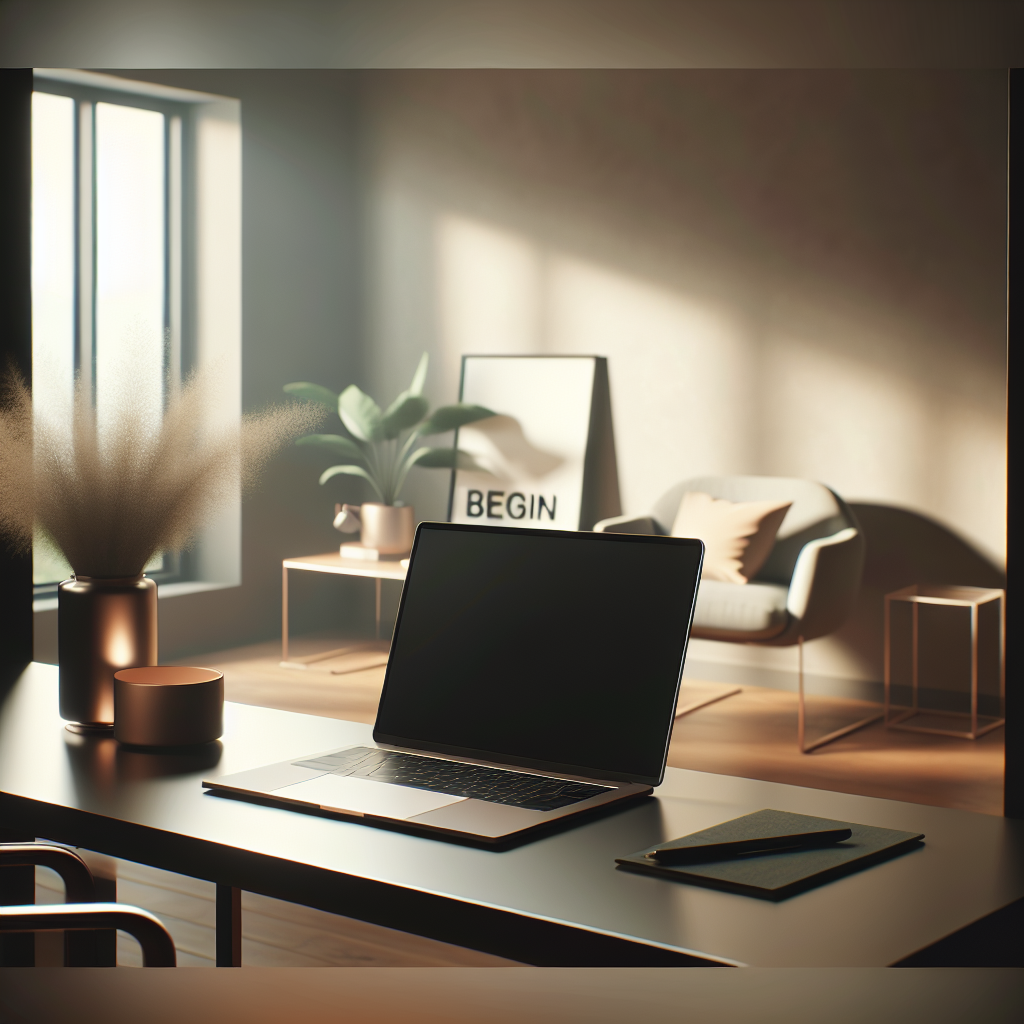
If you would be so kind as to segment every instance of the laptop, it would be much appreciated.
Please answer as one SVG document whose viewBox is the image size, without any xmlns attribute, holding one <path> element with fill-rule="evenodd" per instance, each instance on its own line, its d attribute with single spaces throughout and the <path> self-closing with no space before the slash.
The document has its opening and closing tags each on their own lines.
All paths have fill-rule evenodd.
<svg viewBox="0 0 1024 1024">
<path fill-rule="evenodd" d="M 204 781 L 208 790 L 321 814 L 484 843 L 504 843 L 565 818 L 646 794 L 662 782 L 703 558 L 703 543 L 694 539 L 422 522 L 417 529 L 371 742 L 305 753 L 283 762 Z"/>
</svg>

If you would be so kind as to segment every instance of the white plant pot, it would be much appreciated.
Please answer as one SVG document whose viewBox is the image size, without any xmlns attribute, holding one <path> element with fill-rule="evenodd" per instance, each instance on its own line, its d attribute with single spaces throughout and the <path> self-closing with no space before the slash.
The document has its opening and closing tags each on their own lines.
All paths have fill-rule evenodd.
<svg viewBox="0 0 1024 1024">
<path fill-rule="evenodd" d="M 394 506 L 377 503 L 363 503 L 358 511 L 361 524 L 361 542 L 364 547 L 375 549 L 382 554 L 405 554 L 411 550 L 415 531 L 414 510 L 412 506 Z"/>
</svg>

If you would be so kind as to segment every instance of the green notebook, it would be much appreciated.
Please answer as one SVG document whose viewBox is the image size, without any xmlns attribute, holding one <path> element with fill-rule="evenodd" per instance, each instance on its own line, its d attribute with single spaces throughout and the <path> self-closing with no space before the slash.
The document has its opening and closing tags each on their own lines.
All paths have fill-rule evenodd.
<svg viewBox="0 0 1024 1024">
<path fill-rule="evenodd" d="M 616 863 L 623 869 L 774 900 L 782 899 L 870 865 L 920 844 L 923 834 L 876 827 L 769 809 L 764 809 L 669 842 L 663 842 L 632 855 L 616 859 Z M 655 850 L 704 842 L 721 842 L 776 836 L 814 828 L 848 828 L 853 832 L 850 839 L 832 846 L 737 856 L 708 862 L 667 865 L 644 856 Z"/>
</svg>

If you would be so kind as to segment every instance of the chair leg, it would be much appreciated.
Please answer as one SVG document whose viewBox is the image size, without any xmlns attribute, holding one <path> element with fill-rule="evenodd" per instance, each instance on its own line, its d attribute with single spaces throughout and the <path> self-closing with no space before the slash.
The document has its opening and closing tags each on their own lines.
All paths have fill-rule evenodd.
<svg viewBox="0 0 1024 1024">
<path fill-rule="evenodd" d="M 803 636 L 798 638 L 798 752 L 805 754 L 882 719 L 884 712 L 880 711 L 853 723 L 828 733 L 808 744 L 806 740 L 806 721 Z"/>
<path fill-rule="evenodd" d="M 805 736 L 806 717 L 804 679 L 804 654 L 803 647 L 804 641 L 802 635 L 798 639 L 798 746 L 801 753 L 806 753 Z"/>
<path fill-rule="evenodd" d="M 695 683 L 683 683 L 680 688 L 675 715 L 676 720 L 695 711 L 728 697 L 742 692 L 741 687 L 728 684 L 701 682 Z"/>
<path fill-rule="evenodd" d="M 0 867 L 0 905 L 22 905 L 35 903 L 35 870 L 33 866 Z M 35 966 L 35 942 L 33 934 L 0 934 L 0 967 Z M 34 843 L 34 835 L 22 834 L 15 830 L 0 827 L 0 843 Z"/>
</svg>

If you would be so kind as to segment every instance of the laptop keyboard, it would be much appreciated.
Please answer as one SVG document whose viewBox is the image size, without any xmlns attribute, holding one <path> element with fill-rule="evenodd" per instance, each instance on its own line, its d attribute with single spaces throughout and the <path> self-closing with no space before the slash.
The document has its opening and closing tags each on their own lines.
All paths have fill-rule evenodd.
<svg viewBox="0 0 1024 1024">
<path fill-rule="evenodd" d="M 553 778 L 374 748 L 355 747 L 309 760 L 294 762 L 296 766 L 330 772 L 337 775 L 355 777 L 541 811 L 550 811 L 605 793 L 610 788 Z"/>
</svg>

